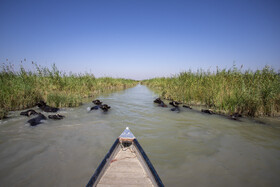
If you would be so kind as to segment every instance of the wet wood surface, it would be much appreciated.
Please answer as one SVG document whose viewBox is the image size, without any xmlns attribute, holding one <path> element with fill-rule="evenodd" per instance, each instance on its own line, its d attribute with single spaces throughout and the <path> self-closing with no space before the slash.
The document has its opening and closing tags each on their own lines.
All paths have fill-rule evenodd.
<svg viewBox="0 0 280 187">
<path fill-rule="evenodd" d="M 120 150 L 112 160 L 108 168 L 105 172 L 98 184 L 97 186 L 99 187 L 112 186 L 153 186 L 152 182 L 137 157 L 135 152 L 130 148 L 123 148 L 125 149 L 120 149 Z"/>
</svg>

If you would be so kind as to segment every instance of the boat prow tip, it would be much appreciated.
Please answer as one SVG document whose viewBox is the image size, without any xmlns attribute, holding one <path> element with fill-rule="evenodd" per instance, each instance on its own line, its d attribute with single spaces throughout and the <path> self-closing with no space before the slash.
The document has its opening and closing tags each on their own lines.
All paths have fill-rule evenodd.
<svg viewBox="0 0 280 187">
<path fill-rule="evenodd" d="M 126 127 L 126 128 L 119 137 L 119 139 L 124 139 L 128 140 L 128 139 L 132 140 L 136 138 L 135 137 L 131 131 L 130 131 L 129 127 Z"/>
</svg>

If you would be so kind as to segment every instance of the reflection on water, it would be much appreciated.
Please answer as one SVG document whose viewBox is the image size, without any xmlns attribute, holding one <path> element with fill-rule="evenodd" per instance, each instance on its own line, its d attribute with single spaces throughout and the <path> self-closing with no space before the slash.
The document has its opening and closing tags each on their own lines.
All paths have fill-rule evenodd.
<svg viewBox="0 0 280 187">
<path fill-rule="evenodd" d="M 170 108 L 161 108 L 152 103 L 157 96 L 145 86 L 139 85 L 127 90 L 101 96 L 97 98 L 112 107 L 108 113 L 104 113 L 100 110 L 87 112 L 86 108 L 94 105 L 89 102 L 81 107 L 64 109 L 60 113 L 67 117 L 60 121 L 54 121 L 48 120 L 36 127 L 31 127 L 26 124 L 29 118 L 19 115 L 20 111 L 12 113 L 10 118 L 0 122 L 0 186 L 84 186 L 88 181 L 114 141 L 128 125 L 148 155 L 166 186 L 278 186 L 280 179 L 280 126 L 277 121 L 272 125 L 264 125 L 253 123 L 249 120 L 241 122 L 231 121 L 220 116 L 203 114 L 185 108 L 179 113 L 171 112 Z"/>
</svg>

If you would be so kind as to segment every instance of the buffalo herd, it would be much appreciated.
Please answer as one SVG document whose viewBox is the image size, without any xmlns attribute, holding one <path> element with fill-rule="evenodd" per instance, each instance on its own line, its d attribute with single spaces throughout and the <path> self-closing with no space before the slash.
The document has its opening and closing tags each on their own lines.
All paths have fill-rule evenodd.
<svg viewBox="0 0 280 187">
<path fill-rule="evenodd" d="M 181 110 L 179 105 L 183 104 L 181 102 L 173 101 L 173 100 L 168 104 L 172 106 L 171 111 L 174 111 L 179 113 Z M 234 113 L 228 116 L 226 116 L 228 119 L 235 120 L 239 121 L 239 118 L 243 116 L 242 115 L 238 113 Z M 156 98 L 154 101 L 154 103 L 158 104 L 159 107 L 166 107 L 168 106 L 164 103 L 165 102 L 160 99 L 162 98 Z M 214 114 L 216 114 L 213 110 L 209 109 L 201 109 L 200 112 L 211 115 Z M 192 107 L 188 105 L 182 105 L 183 108 L 192 109 Z"/>
<path fill-rule="evenodd" d="M 27 121 L 30 125 L 31 126 L 36 126 L 42 123 L 42 120 L 47 120 L 47 117 L 43 114 L 39 112 L 34 111 L 36 110 L 31 109 L 31 110 L 24 111 L 19 114 L 21 115 L 28 116 L 28 117 L 32 115 L 36 115 L 37 116 Z M 47 112 L 55 113 L 59 111 L 59 108 L 48 106 L 44 101 L 40 101 L 37 105 L 42 111 Z M 65 116 L 59 114 L 55 114 L 53 115 L 48 115 L 48 118 L 51 119 L 56 120 L 60 120 L 64 118 Z"/>
<path fill-rule="evenodd" d="M 87 109 L 88 111 L 97 110 L 100 108 L 103 112 L 107 112 L 111 107 L 106 104 L 101 104 L 104 103 L 99 100 L 95 100 L 91 102 L 95 104 L 96 105 L 92 107 L 88 107 Z"/>
<path fill-rule="evenodd" d="M 35 116 L 35 117 L 27 121 L 30 125 L 31 126 L 36 126 L 40 124 L 45 120 L 49 119 L 54 120 L 60 120 L 64 118 L 65 116 L 62 115 L 57 113 L 59 110 L 59 108 L 49 106 L 43 101 L 41 101 L 37 103 L 38 108 L 42 110 L 41 111 L 49 113 L 55 113 L 57 114 L 48 115 L 48 118 L 43 114 L 40 112 L 36 112 L 36 111 L 32 109 L 25 111 L 24 111 L 19 114 L 25 116 L 29 117 L 33 115 Z M 100 108 L 103 112 L 107 112 L 111 107 L 110 106 L 106 104 L 101 104 L 103 103 L 99 100 L 95 100 L 92 102 L 96 105 L 90 108 L 88 108 L 88 111 L 94 110 L 98 110 Z"/>
<path fill-rule="evenodd" d="M 37 116 L 27 121 L 30 125 L 31 126 L 36 126 L 42 123 L 42 120 L 47 120 L 47 117 L 43 114 L 32 109 L 26 111 L 24 111 L 19 114 L 22 115 L 29 117 L 33 115 Z M 48 115 L 48 119 L 56 120 L 60 120 L 64 118 L 65 116 L 58 114 L 59 108 L 48 106 L 44 101 L 40 101 L 37 105 L 43 112 L 46 112 L 57 113 L 52 115 Z M 97 99 L 91 102 L 96 105 L 87 108 L 88 112 L 95 110 L 101 109 L 102 111 L 106 113 L 111 107 Z M 173 111 L 179 113 L 181 110 L 180 105 L 183 103 L 171 100 L 168 104 L 172 106 L 171 111 Z M 163 107 L 166 108 L 168 107 L 161 98 L 155 98 L 154 103 L 158 104 L 159 107 Z M 243 116 L 242 115 L 238 113 L 234 113 L 230 115 L 226 117 L 233 120 L 239 120 L 239 118 Z M 215 112 L 210 109 L 201 109 L 201 112 L 207 114 L 216 114 Z M 192 109 L 192 107 L 188 105 L 182 105 L 182 107 L 188 109 Z"/>
</svg>

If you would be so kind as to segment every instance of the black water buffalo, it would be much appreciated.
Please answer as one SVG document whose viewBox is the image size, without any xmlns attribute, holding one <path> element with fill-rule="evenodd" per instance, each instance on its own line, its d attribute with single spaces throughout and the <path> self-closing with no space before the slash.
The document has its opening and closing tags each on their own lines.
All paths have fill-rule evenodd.
<svg viewBox="0 0 280 187">
<path fill-rule="evenodd" d="M 181 104 L 180 102 L 173 101 L 172 100 L 169 104 L 175 107 L 178 107 L 180 103 Z"/>
<path fill-rule="evenodd" d="M 34 110 L 26 110 L 28 111 L 21 112 L 20 115 L 22 115 L 29 116 L 39 114 Z"/>
<path fill-rule="evenodd" d="M 158 105 L 162 107 L 167 107 L 167 106 L 163 101 Z"/>
<path fill-rule="evenodd" d="M 92 101 L 95 105 L 101 105 L 103 103 L 99 100 L 96 100 Z"/>
<path fill-rule="evenodd" d="M 156 98 L 158 99 L 154 100 L 154 103 L 160 104 L 158 105 L 162 107 L 167 107 L 167 106 L 160 98 Z"/>
<path fill-rule="evenodd" d="M 160 104 L 162 101 L 160 98 L 158 98 L 154 100 L 154 103 Z"/>
<path fill-rule="evenodd" d="M 201 112 L 209 114 L 216 114 L 214 112 L 209 109 L 201 109 Z"/>
<path fill-rule="evenodd" d="M 183 105 L 184 108 L 192 109 L 192 107 L 187 105 Z"/>
<path fill-rule="evenodd" d="M 95 105 L 97 106 L 89 107 L 87 109 L 88 111 L 95 110 L 97 110 L 101 107 L 99 105 Z"/>
<path fill-rule="evenodd" d="M 40 101 L 37 105 L 40 109 L 46 112 L 56 112 L 60 109 L 58 108 L 52 107 L 47 105 L 44 101 Z"/>
<path fill-rule="evenodd" d="M 47 119 L 43 114 L 39 113 L 38 112 L 38 116 L 29 120 L 28 119 L 28 124 L 29 122 L 30 126 L 36 126 L 40 124 L 41 124 L 41 120 L 46 120 Z"/>
<path fill-rule="evenodd" d="M 171 109 L 171 111 L 177 111 L 179 114 L 180 111 L 179 104 L 182 104 L 176 101 L 171 101 L 169 104 L 173 106 L 174 108 Z"/>
<path fill-rule="evenodd" d="M 106 104 L 102 104 L 101 106 L 100 104 L 100 108 L 105 112 L 107 112 L 109 108 L 110 110 L 111 107 Z"/>
<path fill-rule="evenodd" d="M 180 110 L 179 106 L 175 106 L 174 108 L 171 108 L 171 111 L 177 111 L 179 114 Z"/>
<path fill-rule="evenodd" d="M 234 120 L 238 120 L 239 122 L 239 118 L 243 116 L 242 115 L 238 113 L 234 113 L 229 116 L 230 118 L 230 119 Z"/>
<path fill-rule="evenodd" d="M 49 115 L 48 117 L 49 119 L 60 120 L 64 118 L 65 116 L 58 114 L 54 114 L 56 115 Z"/>
</svg>

